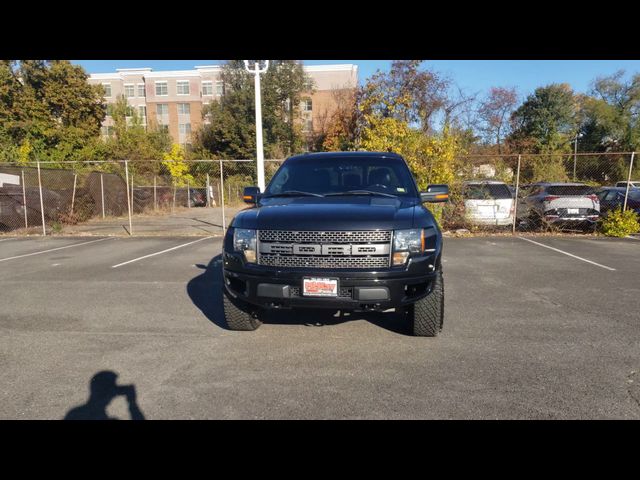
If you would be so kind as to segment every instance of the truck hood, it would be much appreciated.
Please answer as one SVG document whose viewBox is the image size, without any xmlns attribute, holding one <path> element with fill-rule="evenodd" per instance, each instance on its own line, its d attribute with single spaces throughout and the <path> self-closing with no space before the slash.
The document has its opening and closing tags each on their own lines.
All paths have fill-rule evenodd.
<svg viewBox="0 0 640 480">
<path fill-rule="evenodd" d="M 414 214 L 417 202 L 415 199 L 403 199 L 362 196 L 350 196 L 346 197 L 292 197 L 261 199 L 260 206 L 241 211 L 234 218 L 232 226 L 238 228 L 292 230 L 357 230 L 380 229 L 384 230 L 413 228 Z"/>
</svg>

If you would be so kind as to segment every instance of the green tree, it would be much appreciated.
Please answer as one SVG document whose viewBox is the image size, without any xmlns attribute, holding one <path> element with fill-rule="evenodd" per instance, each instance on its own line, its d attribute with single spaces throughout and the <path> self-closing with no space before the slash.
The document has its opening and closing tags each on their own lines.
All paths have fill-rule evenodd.
<svg viewBox="0 0 640 480">
<path fill-rule="evenodd" d="M 580 148 L 584 150 L 601 152 L 612 151 L 633 151 L 640 147 L 640 74 L 636 74 L 628 81 L 624 81 L 624 71 L 619 71 L 611 76 L 598 78 L 594 81 L 589 95 L 583 99 L 584 120 L 580 142 Z"/>
<path fill-rule="evenodd" d="M 531 153 L 546 153 L 567 152 L 571 150 L 571 142 L 578 130 L 579 125 L 577 100 L 568 84 L 553 84 L 543 87 L 537 88 L 511 116 L 512 130 L 508 140 L 516 151 L 522 151 L 527 150 Z"/>
<path fill-rule="evenodd" d="M 597 78 L 593 83 L 589 95 L 583 96 L 581 104 L 582 123 L 578 145 L 579 150 L 585 152 L 602 152 L 603 155 L 591 157 L 582 157 L 578 163 L 578 175 L 582 178 L 600 181 L 613 181 L 626 179 L 629 158 L 605 154 L 609 152 L 634 151 L 640 147 L 640 73 L 625 81 L 624 71 L 619 71 L 610 76 Z M 639 167 L 632 175 L 638 175 Z"/>
<path fill-rule="evenodd" d="M 254 76 L 245 71 L 243 62 L 239 60 L 230 61 L 223 67 L 222 78 L 224 85 L 224 94 L 219 101 L 215 101 L 203 109 L 203 116 L 210 121 L 195 134 L 195 149 L 206 149 L 213 156 L 219 158 L 255 158 L 255 107 Z M 297 121 L 299 117 L 299 104 L 303 94 L 312 91 L 312 84 L 299 62 L 283 60 L 272 60 L 268 70 L 261 78 L 262 115 L 265 157 L 280 158 L 301 150 L 304 139 Z"/>
<path fill-rule="evenodd" d="M 27 139 L 32 147 L 34 157 L 43 160 L 74 160 L 76 155 L 92 139 L 98 135 L 105 112 L 102 86 L 91 86 L 87 81 L 88 76 L 81 67 L 73 65 L 68 61 L 58 60 L 51 61 L 37 60 L 5 60 L 0 63 L 0 129 L 5 138 L 9 137 L 15 146 L 23 145 Z"/>
<path fill-rule="evenodd" d="M 110 113 L 114 122 L 113 135 L 105 140 L 103 148 L 96 144 L 92 145 L 99 154 L 104 155 L 105 159 L 124 160 L 130 160 L 130 167 L 136 174 L 159 174 L 159 166 L 157 162 L 151 162 L 147 160 L 163 160 L 165 153 L 170 151 L 172 143 L 171 137 L 167 131 L 154 124 L 145 127 L 136 109 L 130 106 L 125 97 L 121 95 L 117 98 L 115 103 L 110 106 Z"/>
</svg>

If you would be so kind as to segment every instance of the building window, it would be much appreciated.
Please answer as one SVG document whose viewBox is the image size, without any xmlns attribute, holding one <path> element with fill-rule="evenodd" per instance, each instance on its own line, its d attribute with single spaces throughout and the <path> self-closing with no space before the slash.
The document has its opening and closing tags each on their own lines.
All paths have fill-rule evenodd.
<svg viewBox="0 0 640 480">
<path fill-rule="evenodd" d="M 155 82 L 156 97 L 157 96 L 167 96 L 168 94 L 168 88 L 166 80 L 161 82 Z"/>
<path fill-rule="evenodd" d="M 105 92 L 105 97 L 110 97 L 112 96 L 111 85 L 110 83 L 103 83 L 102 85 Z"/>
<path fill-rule="evenodd" d="M 178 106 L 178 114 L 181 115 L 190 115 L 190 104 L 188 103 L 179 103 Z"/>
<path fill-rule="evenodd" d="M 202 84 L 202 95 L 204 96 L 208 96 L 213 95 L 213 85 L 211 81 L 203 81 Z"/>
<path fill-rule="evenodd" d="M 217 80 L 216 83 L 216 95 L 219 96 L 223 95 L 224 91 L 224 84 L 222 80 Z"/>
<path fill-rule="evenodd" d="M 145 84 L 139 84 L 137 85 L 138 91 L 138 97 L 140 97 L 144 98 L 146 95 L 145 88 Z"/>
<path fill-rule="evenodd" d="M 165 125 L 167 125 L 169 121 L 168 117 L 169 115 L 168 108 L 168 104 L 157 104 L 156 109 L 156 111 L 158 119 L 158 124 Z"/>
<path fill-rule="evenodd" d="M 303 99 L 301 102 L 301 107 L 302 111 L 306 111 L 308 112 L 312 111 L 312 100 L 307 98 L 308 99 Z"/>
<path fill-rule="evenodd" d="M 312 118 L 306 118 L 304 121 L 304 125 L 303 130 L 307 132 L 311 132 L 313 128 L 313 125 Z"/>
<path fill-rule="evenodd" d="M 179 123 L 178 126 L 179 137 L 178 140 L 180 144 L 185 144 L 189 140 L 191 132 L 191 124 L 189 123 Z"/>
<path fill-rule="evenodd" d="M 102 136 L 109 137 L 113 135 L 113 126 L 101 126 L 101 132 Z"/>
<path fill-rule="evenodd" d="M 139 111 L 139 115 L 142 123 L 146 123 L 146 106 L 140 106 L 138 107 Z"/>
<path fill-rule="evenodd" d="M 163 116 L 168 115 L 168 104 L 157 104 L 157 115 L 159 116 Z"/>
<path fill-rule="evenodd" d="M 131 98 L 135 96 L 135 89 L 133 84 L 126 84 L 124 85 L 124 89 L 125 97 L 127 98 Z"/>
<path fill-rule="evenodd" d="M 189 88 L 189 81 L 183 81 L 179 80 L 178 82 L 177 80 L 177 94 L 180 95 L 187 95 L 190 93 Z"/>
<path fill-rule="evenodd" d="M 168 133 L 169 131 L 169 126 L 166 124 L 159 124 L 159 131 Z"/>
</svg>

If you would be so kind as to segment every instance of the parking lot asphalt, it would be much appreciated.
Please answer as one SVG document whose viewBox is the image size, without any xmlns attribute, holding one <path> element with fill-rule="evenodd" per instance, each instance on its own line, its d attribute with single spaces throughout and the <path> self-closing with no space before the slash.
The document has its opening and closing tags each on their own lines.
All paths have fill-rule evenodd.
<svg viewBox="0 0 640 480">
<path fill-rule="evenodd" d="M 523 237 L 445 238 L 445 320 L 443 333 L 435 338 L 414 338 L 397 315 L 324 312 L 274 312 L 256 332 L 235 332 L 225 329 L 220 302 L 220 238 L 141 238 L 85 237 L 3 238 L 0 244 L 0 419 L 62 419 L 74 408 L 128 419 L 134 411 L 148 419 L 346 418 L 567 419 L 640 419 L 640 242 L 633 239 Z M 137 399 L 112 391 L 113 400 L 106 406 L 89 399 L 89 381 L 100 371 L 116 372 L 118 385 L 134 385 Z M 127 401 L 137 404 L 139 410 L 129 410 Z"/>
<path fill-rule="evenodd" d="M 132 216 L 132 228 L 134 234 L 165 236 L 204 236 L 212 234 L 223 235 L 223 222 L 227 222 L 241 209 L 246 207 L 226 206 L 224 214 L 226 220 L 223 220 L 222 208 L 216 207 L 209 208 L 199 207 L 188 208 L 184 207 L 177 207 L 173 213 L 161 211 L 157 212 L 151 211 L 143 214 L 137 213 Z M 126 215 L 121 217 L 96 218 L 74 225 L 64 225 L 62 232 L 67 235 L 129 236 L 129 220 Z"/>
</svg>

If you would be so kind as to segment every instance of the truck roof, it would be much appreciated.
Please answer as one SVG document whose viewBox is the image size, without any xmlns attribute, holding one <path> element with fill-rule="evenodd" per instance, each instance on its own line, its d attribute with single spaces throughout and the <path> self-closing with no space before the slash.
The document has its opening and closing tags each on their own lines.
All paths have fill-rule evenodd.
<svg viewBox="0 0 640 480">
<path fill-rule="evenodd" d="M 568 182 L 536 182 L 528 185 L 532 185 L 551 186 L 590 186 L 584 183 Z"/>
<path fill-rule="evenodd" d="M 298 159 L 318 157 L 328 158 L 335 157 L 345 158 L 346 157 L 356 158 L 377 157 L 384 157 L 402 159 L 401 155 L 391 152 L 381 152 L 359 151 L 338 151 L 334 152 L 309 152 L 288 157 L 291 159 Z"/>
</svg>

